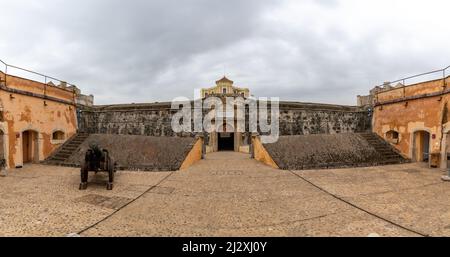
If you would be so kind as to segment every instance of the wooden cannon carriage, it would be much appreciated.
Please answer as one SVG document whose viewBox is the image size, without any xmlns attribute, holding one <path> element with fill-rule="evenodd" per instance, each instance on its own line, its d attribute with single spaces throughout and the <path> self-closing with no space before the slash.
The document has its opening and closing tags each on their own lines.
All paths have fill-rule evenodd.
<svg viewBox="0 0 450 257">
<path fill-rule="evenodd" d="M 87 189 L 88 183 L 88 172 L 108 172 L 109 178 L 107 185 L 107 190 L 113 190 L 114 175 L 116 171 L 116 164 L 113 158 L 109 154 L 108 150 L 99 148 L 97 144 L 91 144 L 85 155 L 85 159 L 81 166 L 81 181 L 79 189 L 83 190 Z"/>
</svg>

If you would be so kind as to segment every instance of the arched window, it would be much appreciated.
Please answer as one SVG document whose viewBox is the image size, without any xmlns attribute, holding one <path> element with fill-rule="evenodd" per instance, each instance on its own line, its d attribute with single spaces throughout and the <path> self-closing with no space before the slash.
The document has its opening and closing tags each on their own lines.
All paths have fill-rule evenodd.
<svg viewBox="0 0 450 257">
<path fill-rule="evenodd" d="M 55 131 L 52 135 L 52 140 L 58 141 L 66 139 L 65 138 L 65 133 L 61 131 Z"/>
<path fill-rule="evenodd" d="M 397 131 L 391 130 L 386 133 L 386 137 L 387 141 L 394 144 L 398 144 L 399 140 L 399 133 Z"/>
</svg>

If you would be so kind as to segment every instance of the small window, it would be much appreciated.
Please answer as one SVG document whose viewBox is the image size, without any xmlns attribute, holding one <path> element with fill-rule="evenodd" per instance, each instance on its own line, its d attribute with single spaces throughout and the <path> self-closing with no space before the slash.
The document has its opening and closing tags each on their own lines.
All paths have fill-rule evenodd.
<svg viewBox="0 0 450 257">
<path fill-rule="evenodd" d="M 65 138 L 65 133 L 61 131 L 57 131 L 53 133 L 52 138 L 54 140 L 64 140 Z"/>
<path fill-rule="evenodd" d="M 390 131 L 386 133 L 386 137 L 387 141 L 389 141 L 391 143 L 398 144 L 399 140 L 399 133 L 396 131 L 392 131 L 394 130 Z"/>
<path fill-rule="evenodd" d="M 225 88 L 223 88 L 223 94 L 227 94 L 227 89 Z"/>
</svg>

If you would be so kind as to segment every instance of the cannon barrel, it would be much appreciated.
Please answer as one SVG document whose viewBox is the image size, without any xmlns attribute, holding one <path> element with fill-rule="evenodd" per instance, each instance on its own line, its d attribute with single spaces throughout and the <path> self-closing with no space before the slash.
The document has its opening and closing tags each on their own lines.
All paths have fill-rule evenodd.
<svg viewBox="0 0 450 257">
<path fill-rule="evenodd" d="M 80 190 L 84 190 L 87 189 L 88 179 L 88 172 L 108 172 L 109 177 L 107 185 L 107 190 L 112 190 L 113 186 L 114 178 L 114 174 L 116 171 L 116 164 L 114 160 L 106 149 L 102 149 L 95 144 L 92 144 L 86 152 L 85 156 L 85 160 L 81 166 L 81 177 Z"/>
</svg>

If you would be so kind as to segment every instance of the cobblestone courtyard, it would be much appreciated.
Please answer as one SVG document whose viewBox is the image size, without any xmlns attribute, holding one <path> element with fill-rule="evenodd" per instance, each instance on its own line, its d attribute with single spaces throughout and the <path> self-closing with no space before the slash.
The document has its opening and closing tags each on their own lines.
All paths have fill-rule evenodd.
<svg viewBox="0 0 450 257">
<path fill-rule="evenodd" d="M 450 236 L 450 183 L 441 182 L 442 170 L 429 170 L 418 164 L 410 164 L 363 168 L 313 171 L 286 171 L 276 170 L 250 159 L 248 155 L 229 152 L 213 153 L 187 170 L 175 172 L 117 172 L 114 191 L 107 191 L 104 182 L 106 178 L 104 174 L 91 175 L 88 191 L 79 191 L 79 169 L 37 165 L 31 165 L 19 170 L 11 170 L 7 177 L 0 177 L 0 236 L 63 236 L 75 232 L 83 236 L 364 236 L 375 233 L 381 236 Z"/>
</svg>

